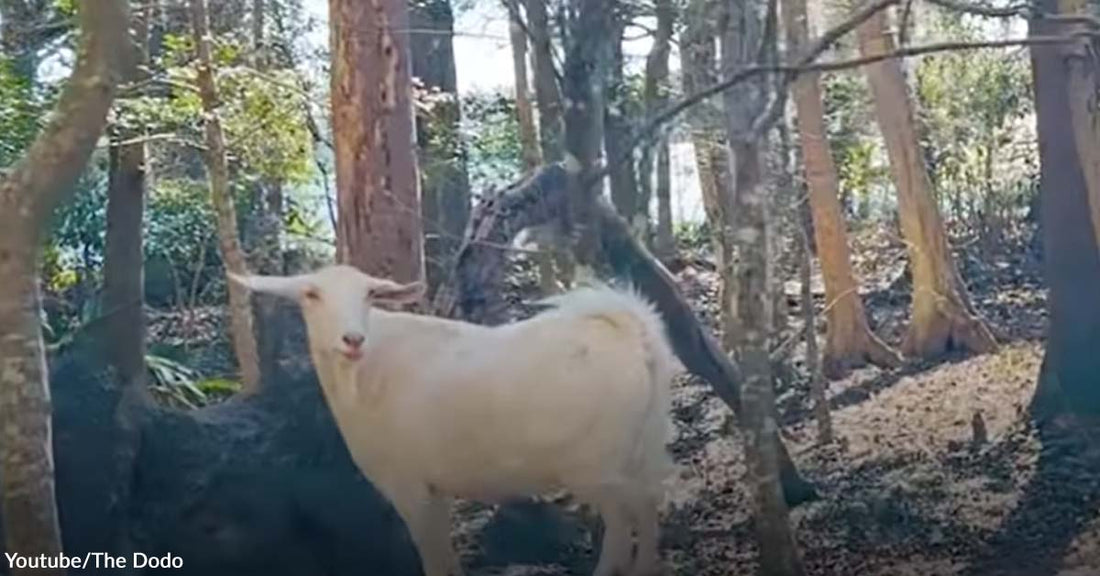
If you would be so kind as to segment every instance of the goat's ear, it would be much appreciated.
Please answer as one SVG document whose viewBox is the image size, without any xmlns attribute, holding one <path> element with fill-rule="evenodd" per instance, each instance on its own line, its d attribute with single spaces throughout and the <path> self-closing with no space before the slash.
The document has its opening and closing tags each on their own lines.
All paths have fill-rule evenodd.
<svg viewBox="0 0 1100 576">
<path fill-rule="evenodd" d="M 269 294 L 295 300 L 299 298 L 305 286 L 304 280 L 300 277 L 292 276 L 288 277 L 255 275 L 239 275 L 232 273 L 228 273 L 230 280 L 252 292 Z"/>
<path fill-rule="evenodd" d="M 407 284 L 402 284 L 391 282 L 382 283 L 372 287 L 370 291 L 371 296 L 376 302 L 393 303 L 405 303 L 414 302 L 420 299 L 424 292 L 426 287 L 424 283 L 419 281 L 415 281 Z"/>
</svg>

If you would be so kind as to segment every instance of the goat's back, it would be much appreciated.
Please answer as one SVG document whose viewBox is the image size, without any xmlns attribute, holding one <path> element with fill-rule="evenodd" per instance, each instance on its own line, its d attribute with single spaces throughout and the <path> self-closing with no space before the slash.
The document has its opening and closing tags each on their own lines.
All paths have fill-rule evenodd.
<svg viewBox="0 0 1100 576">
<path fill-rule="evenodd" d="M 671 465 L 664 447 L 668 426 L 668 391 L 675 364 L 661 321 L 649 305 L 635 295 L 604 288 L 572 292 L 549 300 L 555 308 L 527 320 L 493 329 L 440 321 L 436 324 L 394 313 L 378 315 L 371 329 L 379 332 L 361 371 L 362 388 L 378 392 L 361 395 L 375 403 L 368 417 L 340 418 L 353 455 L 361 447 L 357 460 L 370 460 L 368 467 L 391 474 L 427 477 L 430 483 L 453 494 L 486 500 L 536 493 L 563 487 L 634 482 L 658 483 Z"/>
</svg>

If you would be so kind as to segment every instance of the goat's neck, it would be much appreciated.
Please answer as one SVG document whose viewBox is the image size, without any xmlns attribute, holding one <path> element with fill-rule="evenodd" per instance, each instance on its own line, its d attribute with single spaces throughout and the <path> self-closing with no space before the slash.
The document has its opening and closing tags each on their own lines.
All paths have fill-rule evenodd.
<svg viewBox="0 0 1100 576">
<path fill-rule="evenodd" d="M 370 384 L 362 381 L 363 373 L 362 367 L 357 364 L 342 362 L 332 354 L 311 348 L 311 357 L 321 385 L 322 391 L 334 413 L 344 407 L 349 407 L 359 404 L 365 389 Z"/>
</svg>

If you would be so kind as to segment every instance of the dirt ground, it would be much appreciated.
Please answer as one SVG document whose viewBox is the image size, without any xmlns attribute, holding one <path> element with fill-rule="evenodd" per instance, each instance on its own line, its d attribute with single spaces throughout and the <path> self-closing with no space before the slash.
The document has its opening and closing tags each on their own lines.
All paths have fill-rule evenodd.
<svg viewBox="0 0 1100 576">
<path fill-rule="evenodd" d="M 791 519 L 809 575 L 951 576 L 1100 576 L 1100 454 L 1073 442 L 1039 438 L 1025 414 L 1041 364 L 1044 303 L 1035 248 L 1021 239 L 1012 249 L 1000 255 L 960 250 L 957 256 L 979 311 L 992 322 L 1003 346 L 997 353 L 914 365 L 895 371 L 865 368 L 829 385 L 836 444 L 818 447 L 804 383 L 797 382 L 781 392 L 779 400 L 784 435 L 797 465 L 819 490 L 821 498 L 792 510 Z M 669 445 L 681 470 L 669 484 L 669 498 L 662 517 L 662 551 L 669 575 L 728 576 L 755 574 L 756 555 L 742 445 L 730 413 L 703 382 L 687 376 L 676 383 L 674 398 L 675 439 Z M 476 575 L 584 574 L 593 567 L 588 523 L 555 508 L 535 506 L 494 515 L 484 507 L 463 504 L 459 534 L 466 564 Z M 903 334 L 908 298 L 902 246 L 885 232 L 858 236 L 856 254 L 877 254 L 874 262 L 856 259 L 873 327 L 888 340 L 897 344 Z M 689 267 L 679 273 L 683 288 L 708 323 L 716 321 L 714 273 Z M 797 350 L 792 364 L 802 365 Z"/>
</svg>

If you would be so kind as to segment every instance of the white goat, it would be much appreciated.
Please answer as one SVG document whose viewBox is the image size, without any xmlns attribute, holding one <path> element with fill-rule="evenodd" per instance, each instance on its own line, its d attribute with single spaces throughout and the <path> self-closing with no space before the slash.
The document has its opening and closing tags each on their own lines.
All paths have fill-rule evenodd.
<svg viewBox="0 0 1100 576">
<path fill-rule="evenodd" d="M 287 277 L 251 276 L 234 279 L 252 290 L 288 297 L 300 303 L 307 326 L 311 355 L 327 402 L 356 465 L 392 503 L 406 523 L 428 576 L 459 576 L 462 571 L 450 540 L 450 498 L 459 497 L 492 503 L 564 489 L 597 509 L 606 528 L 595 575 L 654 574 L 658 571 L 658 508 L 663 496 L 663 482 L 673 467 L 665 447 L 671 379 L 679 366 L 670 349 L 661 320 L 649 304 L 636 295 L 605 288 L 579 290 L 548 300 L 556 307 L 527 320 L 494 327 L 372 308 L 371 303 L 412 301 L 421 297 L 421 283 L 403 285 L 366 275 L 349 266 L 330 266 L 309 274 Z M 631 530 L 636 531 L 637 551 L 632 559 Z"/>
</svg>

